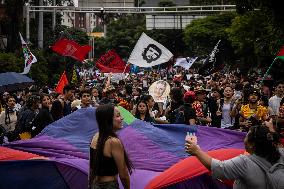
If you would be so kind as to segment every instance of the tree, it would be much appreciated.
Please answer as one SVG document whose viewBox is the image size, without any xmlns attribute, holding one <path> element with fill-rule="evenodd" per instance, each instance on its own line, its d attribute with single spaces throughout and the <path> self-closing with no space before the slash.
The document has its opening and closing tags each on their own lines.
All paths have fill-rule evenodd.
<svg viewBox="0 0 284 189">
<path fill-rule="evenodd" d="M 206 57 L 208 54 L 213 48 L 217 42 L 217 41 L 221 39 L 223 41 L 228 41 L 228 37 L 226 32 L 226 28 L 230 26 L 232 19 L 237 15 L 233 14 L 229 13 L 230 14 L 222 14 L 215 16 L 209 16 L 205 18 L 201 19 L 193 20 L 191 24 L 187 25 L 184 31 L 184 39 L 186 46 L 186 47 L 189 51 L 190 55 L 193 56 Z M 228 48 L 230 48 L 230 45 L 228 45 Z M 230 54 L 229 51 L 228 54 Z"/>
<path fill-rule="evenodd" d="M 24 3 L 27 1 L 23 0 L 7 0 L 9 1 L 5 1 L 4 7 L 5 5 L 5 11 L 7 18 L 6 22 L 4 23 L 4 27 L 8 28 L 7 29 L 7 47 L 6 51 L 9 52 L 14 52 L 20 47 L 19 38 L 19 33 L 21 26 L 22 28 L 23 13 L 23 9 Z"/>
<path fill-rule="evenodd" d="M 257 66 L 264 67 L 268 67 L 272 61 L 275 55 L 284 42 L 283 37 L 283 31 L 279 28 L 275 27 L 273 23 L 273 18 L 267 12 L 257 11 L 251 11 L 241 15 L 237 16 L 233 21 L 231 26 L 226 30 L 240 60 L 242 64 L 244 69 L 248 70 L 249 68 Z"/>
<path fill-rule="evenodd" d="M 50 48 L 56 41 L 62 37 L 72 40 L 80 44 L 80 45 L 84 45 L 88 44 L 89 40 L 89 38 L 86 33 L 78 29 L 73 28 L 69 28 L 65 26 L 57 25 L 59 26 L 56 26 L 55 30 L 46 35 L 45 45 L 44 52 L 44 56 L 46 57 L 48 64 L 48 76 L 50 83 L 54 83 L 57 82 L 63 70 L 66 70 L 68 78 L 70 78 L 72 74 L 72 70 L 75 64 L 81 66 L 81 62 L 79 62 L 69 57 L 64 57 L 57 54 L 53 52 Z"/>
<path fill-rule="evenodd" d="M 108 50 L 113 49 L 115 49 L 121 57 L 125 59 L 129 57 L 130 54 L 132 49 L 136 43 L 136 42 L 142 33 L 142 32 L 146 31 L 145 26 L 145 17 L 142 15 L 124 15 L 110 23 L 107 28 L 107 34 L 106 38 L 102 38 L 98 39 L 95 40 L 95 47 L 94 51 L 96 56 L 96 58 L 98 58 Z"/>
</svg>

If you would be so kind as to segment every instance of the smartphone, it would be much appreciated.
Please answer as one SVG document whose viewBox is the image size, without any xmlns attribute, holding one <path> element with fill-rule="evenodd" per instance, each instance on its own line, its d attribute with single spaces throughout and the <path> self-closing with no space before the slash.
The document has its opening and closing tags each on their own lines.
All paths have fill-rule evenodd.
<svg viewBox="0 0 284 189">
<path fill-rule="evenodd" d="M 143 80 L 142 83 L 143 88 L 147 88 L 148 86 L 148 81 L 147 80 Z"/>
</svg>

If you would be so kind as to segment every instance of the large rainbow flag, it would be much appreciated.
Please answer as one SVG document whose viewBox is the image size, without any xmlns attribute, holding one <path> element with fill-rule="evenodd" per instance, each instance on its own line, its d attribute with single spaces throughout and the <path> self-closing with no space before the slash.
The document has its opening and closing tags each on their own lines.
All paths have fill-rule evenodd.
<svg viewBox="0 0 284 189">
<path fill-rule="evenodd" d="M 214 188 L 232 188 L 223 182 L 212 179 L 209 172 L 199 162 L 195 157 L 191 157 L 186 154 L 184 150 L 184 141 L 186 132 L 195 132 L 198 138 L 198 142 L 201 148 L 211 154 L 212 156 L 222 160 L 231 158 L 244 153 L 243 141 L 245 133 L 200 126 L 175 125 L 171 124 L 167 125 L 155 125 L 136 119 L 127 111 L 120 107 L 121 114 L 123 115 L 125 123 L 123 129 L 118 133 L 130 158 L 133 162 L 135 169 L 131 177 L 131 188 L 135 189 L 172 188 L 193 188 L 197 189 Z M 39 135 L 32 139 L 18 141 L 6 144 L 5 147 L 0 147 L 0 151 L 6 153 L 0 153 L 0 188 L 24 188 L 35 189 L 54 188 L 87 189 L 89 164 L 89 146 L 92 138 L 98 130 L 96 120 L 94 107 L 93 108 L 81 109 L 51 124 L 42 131 Z"/>
</svg>

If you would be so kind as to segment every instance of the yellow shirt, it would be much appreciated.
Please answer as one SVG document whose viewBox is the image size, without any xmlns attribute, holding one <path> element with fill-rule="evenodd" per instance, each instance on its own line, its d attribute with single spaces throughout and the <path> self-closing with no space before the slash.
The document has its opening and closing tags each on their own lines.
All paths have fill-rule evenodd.
<svg viewBox="0 0 284 189">
<path fill-rule="evenodd" d="M 252 116 L 256 116 L 259 120 L 263 120 L 266 118 L 264 118 L 268 113 L 268 111 L 266 107 L 259 105 L 258 105 L 256 109 L 251 109 L 249 106 L 249 104 L 245 104 L 247 105 L 242 105 L 240 112 L 245 118 L 250 118 Z"/>
</svg>

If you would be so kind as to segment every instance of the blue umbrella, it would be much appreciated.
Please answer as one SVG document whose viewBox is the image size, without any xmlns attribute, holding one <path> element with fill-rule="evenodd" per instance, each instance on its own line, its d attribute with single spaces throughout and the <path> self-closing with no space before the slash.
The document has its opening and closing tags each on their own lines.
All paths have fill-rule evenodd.
<svg viewBox="0 0 284 189">
<path fill-rule="evenodd" d="M 19 89 L 23 89 L 31 85 L 34 81 L 28 77 L 24 75 L 18 73 L 12 72 L 8 72 L 4 73 L 0 73 L 0 92 L 15 90 Z"/>
</svg>

